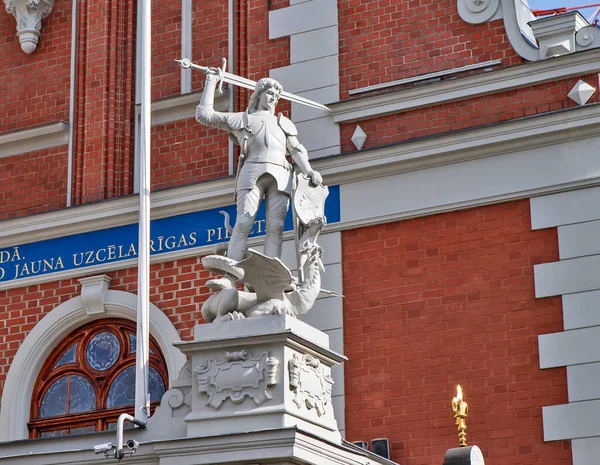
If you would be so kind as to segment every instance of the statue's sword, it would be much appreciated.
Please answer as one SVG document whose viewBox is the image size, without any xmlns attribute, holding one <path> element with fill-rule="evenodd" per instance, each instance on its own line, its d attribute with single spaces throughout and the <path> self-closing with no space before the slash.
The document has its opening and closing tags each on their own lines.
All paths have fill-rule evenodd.
<svg viewBox="0 0 600 465">
<path fill-rule="evenodd" d="M 225 64 L 225 59 L 224 61 L 223 68 L 220 72 L 221 80 L 221 86 L 223 81 L 224 82 L 240 87 L 252 90 L 255 90 L 256 82 L 246 78 L 229 73 L 224 70 Z M 322 104 L 288 92 L 284 91 L 280 93 L 280 98 L 314 108 L 329 111 L 329 108 Z M 187 58 L 174 60 L 179 63 L 182 68 L 186 69 L 190 69 L 190 68 L 199 70 L 206 74 L 212 73 L 217 74 L 214 70 L 208 67 L 197 65 L 193 63 Z"/>
</svg>

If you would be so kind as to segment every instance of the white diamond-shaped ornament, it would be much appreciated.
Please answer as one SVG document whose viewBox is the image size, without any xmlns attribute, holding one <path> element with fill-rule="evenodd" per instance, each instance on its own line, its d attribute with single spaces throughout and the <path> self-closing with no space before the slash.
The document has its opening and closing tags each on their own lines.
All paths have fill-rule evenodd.
<svg viewBox="0 0 600 465">
<path fill-rule="evenodd" d="M 571 90 L 568 94 L 568 97 L 579 105 L 583 105 L 588 102 L 588 101 L 595 92 L 596 90 L 595 88 L 582 80 L 579 80 Z"/>
<path fill-rule="evenodd" d="M 367 138 L 366 134 L 358 124 L 352 136 L 351 140 L 357 150 L 361 150 Z"/>
</svg>

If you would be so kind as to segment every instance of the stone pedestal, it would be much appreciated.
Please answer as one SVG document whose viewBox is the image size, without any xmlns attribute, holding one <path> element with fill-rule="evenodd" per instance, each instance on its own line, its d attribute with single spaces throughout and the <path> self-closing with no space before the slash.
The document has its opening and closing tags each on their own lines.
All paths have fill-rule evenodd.
<svg viewBox="0 0 600 465">
<path fill-rule="evenodd" d="M 331 367 L 342 362 L 345 358 L 329 349 L 329 339 L 327 335 L 294 318 L 286 316 L 269 316 L 260 318 L 221 322 L 195 326 L 195 341 L 176 344 L 178 348 L 191 358 L 192 383 L 190 397 L 191 411 L 185 418 L 188 437 L 207 437 L 294 427 L 336 444 L 342 443 L 331 401 L 332 386 Z"/>
</svg>

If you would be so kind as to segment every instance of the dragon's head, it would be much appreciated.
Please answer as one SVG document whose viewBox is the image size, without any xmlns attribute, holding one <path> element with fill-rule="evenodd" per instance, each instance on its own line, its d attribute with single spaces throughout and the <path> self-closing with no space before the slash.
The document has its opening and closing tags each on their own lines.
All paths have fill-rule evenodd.
<svg viewBox="0 0 600 465">
<path fill-rule="evenodd" d="M 306 247 L 301 249 L 300 254 L 301 258 L 300 263 L 301 266 L 310 266 L 315 263 L 323 274 L 325 271 L 324 266 L 322 262 L 323 253 L 323 249 L 315 242 Z"/>
</svg>

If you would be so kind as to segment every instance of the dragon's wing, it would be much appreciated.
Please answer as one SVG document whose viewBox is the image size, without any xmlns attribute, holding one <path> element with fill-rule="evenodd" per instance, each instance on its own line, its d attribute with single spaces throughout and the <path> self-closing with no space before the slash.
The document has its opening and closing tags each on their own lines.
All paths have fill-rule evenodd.
<svg viewBox="0 0 600 465">
<path fill-rule="evenodd" d="M 283 263 L 280 259 L 266 256 L 252 249 L 248 249 L 249 257 L 239 262 L 238 266 L 244 270 L 244 276 L 241 281 L 247 283 L 252 286 L 257 296 L 258 302 L 264 302 L 271 299 L 283 300 L 283 295 L 284 291 L 293 281 L 293 276 L 291 272 Z"/>
</svg>

